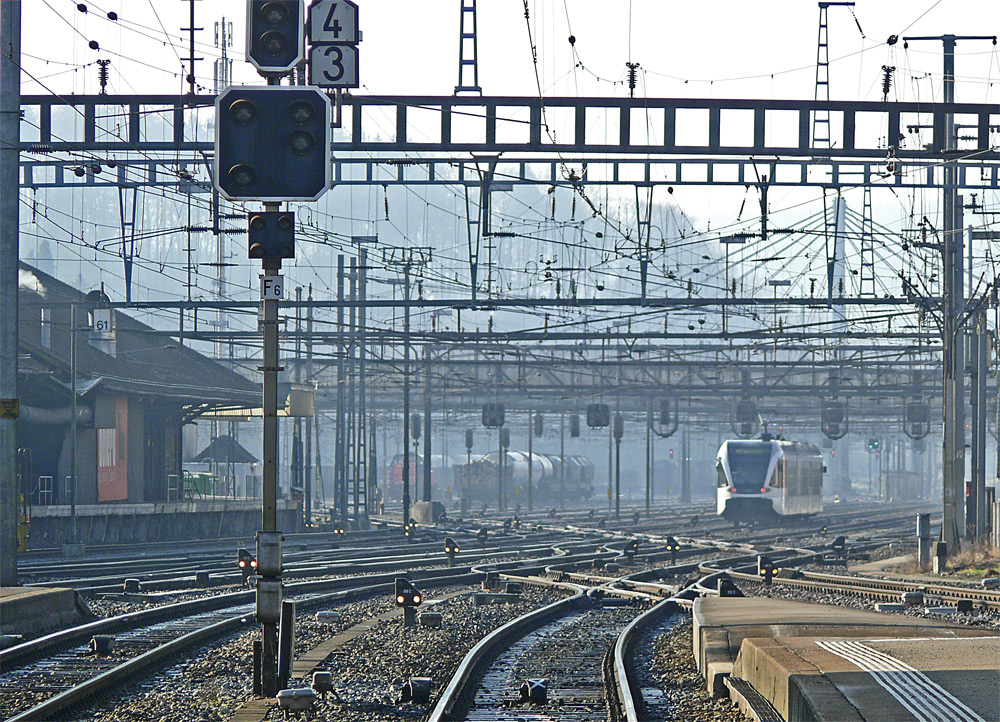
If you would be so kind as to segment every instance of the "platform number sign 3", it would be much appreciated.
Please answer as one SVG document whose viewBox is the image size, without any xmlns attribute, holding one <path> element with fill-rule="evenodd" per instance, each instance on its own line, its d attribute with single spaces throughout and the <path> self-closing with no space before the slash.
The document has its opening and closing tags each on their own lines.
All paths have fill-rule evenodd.
<svg viewBox="0 0 1000 722">
<path fill-rule="evenodd" d="M 348 0 L 320 0 L 310 5 L 308 26 L 310 47 L 309 54 L 309 75 L 311 84 L 328 88 L 359 88 L 359 57 L 357 44 L 360 40 L 358 21 L 358 5 Z"/>
</svg>

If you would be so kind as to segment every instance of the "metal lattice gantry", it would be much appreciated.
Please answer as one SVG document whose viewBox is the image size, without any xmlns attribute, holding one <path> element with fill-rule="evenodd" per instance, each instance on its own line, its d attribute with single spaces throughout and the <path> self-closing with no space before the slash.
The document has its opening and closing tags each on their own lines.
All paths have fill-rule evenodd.
<svg viewBox="0 0 1000 722">
<path fill-rule="evenodd" d="M 446 96 L 345 96 L 342 100 L 343 125 L 333 139 L 333 185 L 425 185 L 441 183 L 481 184 L 482 156 L 499 156 L 493 181 L 517 184 L 568 186 L 611 184 L 746 185 L 766 171 L 773 186 L 849 187 L 869 184 L 908 188 L 940 188 L 945 185 L 944 161 L 954 164 L 956 188 L 1000 189 L 1000 114 L 996 105 L 968 103 L 621 98 L 545 98 Z M 210 189 L 207 163 L 213 152 L 212 142 L 199 136 L 195 119 L 214 103 L 214 96 L 23 96 L 21 186 L 35 188 L 87 185 L 171 185 L 196 191 Z M 811 124 L 818 111 L 839 117 L 840 134 L 824 148 L 811 137 Z M 963 140 L 952 148 L 944 139 L 950 116 L 959 119 Z M 886 149 L 883 138 L 897 138 L 920 126 L 922 139 Z M 556 143 L 543 131 L 542 108 L 550 125 L 561 119 L 567 129 Z M 600 120 L 609 133 L 592 131 L 594 120 Z M 69 130 L 82 118 L 82 133 Z"/>
</svg>

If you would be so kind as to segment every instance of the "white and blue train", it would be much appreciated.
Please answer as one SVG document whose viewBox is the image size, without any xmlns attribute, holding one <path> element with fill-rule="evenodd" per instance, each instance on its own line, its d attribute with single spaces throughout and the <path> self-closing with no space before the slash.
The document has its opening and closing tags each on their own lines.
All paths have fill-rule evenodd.
<svg viewBox="0 0 1000 722">
<path fill-rule="evenodd" d="M 821 452 L 814 444 L 766 438 L 762 440 L 727 440 L 721 445 L 717 459 L 717 514 L 733 522 L 772 521 L 778 518 L 799 518 L 819 513 L 822 509 L 822 484 L 825 468 Z"/>
</svg>

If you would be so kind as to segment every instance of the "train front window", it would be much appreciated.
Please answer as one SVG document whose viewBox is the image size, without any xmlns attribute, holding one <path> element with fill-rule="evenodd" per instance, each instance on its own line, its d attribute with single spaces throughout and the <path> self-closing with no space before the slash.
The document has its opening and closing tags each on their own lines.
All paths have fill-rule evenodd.
<svg viewBox="0 0 1000 722">
<path fill-rule="evenodd" d="M 766 442 L 746 442 L 737 444 L 730 441 L 728 445 L 728 456 L 732 487 L 738 493 L 758 493 L 766 487 L 767 475 L 772 451 L 771 444 Z"/>
</svg>

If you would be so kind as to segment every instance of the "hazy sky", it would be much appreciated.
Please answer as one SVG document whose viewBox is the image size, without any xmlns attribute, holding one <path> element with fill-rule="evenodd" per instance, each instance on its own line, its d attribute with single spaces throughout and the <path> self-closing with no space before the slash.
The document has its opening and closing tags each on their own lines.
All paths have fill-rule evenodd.
<svg viewBox="0 0 1000 722">
<path fill-rule="evenodd" d="M 639 93 L 651 96 L 812 98 L 815 75 L 818 3 L 804 0 L 768 0 L 756 3 L 716 0 L 696 4 L 663 0 L 529 0 L 530 24 L 525 21 L 523 0 L 482 0 L 479 4 L 479 80 L 486 94 L 535 95 L 540 81 L 544 95 L 622 95 L 625 61 L 639 62 L 643 71 Z M 76 0 L 24 0 L 24 68 L 55 92 L 93 92 L 96 88 L 96 66 L 77 68 L 103 57 L 112 58 L 112 92 L 179 92 L 182 86 L 181 58 L 187 57 L 187 40 L 179 30 L 187 25 L 187 0 L 101 0 L 85 3 L 88 13 L 79 12 Z M 1000 17 L 995 0 L 859 0 L 855 8 L 830 8 L 831 96 L 843 99 L 881 99 L 880 74 L 883 63 L 898 67 L 899 97 L 928 99 L 939 93 L 941 43 L 923 42 L 891 48 L 884 43 L 889 35 L 995 34 Z M 360 0 L 362 91 L 370 93 L 451 94 L 457 79 L 459 1 Z M 234 76 L 237 82 L 258 82 L 252 68 L 243 61 L 246 4 L 240 0 L 200 0 L 195 3 L 197 54 L 206 59 L 196 65 L 200 85 L 212 87 L 216 24 L 224 15 L 234 28 Z M 1000 70 L 995 46 L 985 41 L 963 41 L 958 48 L 959 100 L 980 101 L 995 99 Z M 531 41 L 538 50 L 538 80 L 532 64 Z M 43 92 L 39 85 L 26 78 L 25 92 Z M 118 12 L 118 22 L 108 21 L 107 11 Z M 87 47 L 92 39 L 102 46 L 99 52 Z M 567 40 L 571 32 L 576 37 L 575 52 Z"/>
</svg>

